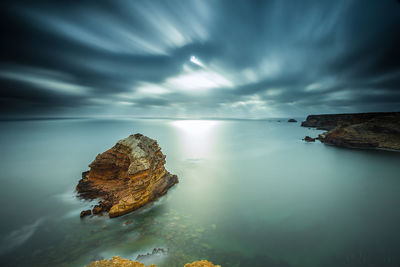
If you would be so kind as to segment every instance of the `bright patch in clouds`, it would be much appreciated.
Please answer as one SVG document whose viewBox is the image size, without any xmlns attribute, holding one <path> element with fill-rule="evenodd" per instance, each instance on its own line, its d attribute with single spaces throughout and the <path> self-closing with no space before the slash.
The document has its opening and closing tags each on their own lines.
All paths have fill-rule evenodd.
<svg viewBox="0 0 400 267">
<path fill-rule="evenodd" d="M 244 107 L 250 107 L 254 109 L 265 109 L 266 107 L 266 102 L 263 100 L 257 95 L 249 97 L 247 100 L 238 101 L 231 104 L 232 109 L 233 108 Z"/>
<path fill-rule="evenodd" d="M 233 87 L 233 83 L 221 75 L 215 72 L 209 71 L 198 71 L 192 72 L 182 74 L 178 76 L 167 79 L 166 84 L 169 88 L 183 90 L 185 91 L 190 90 L 200 90 L 216 88 L 225 87 Z"/>
<path fill-rule="evenodd" d="M 137 89 L 136 93 L 142 95 L 149 95 L 147 94 L 156 95 L 160 95 L 165 94 L 170 92 L 170 90 L 166 89 L 167 88 L 155 84 L 147 83 L 142 83 L 140 87 Z"/>
<path fill-rule="evenodd" d="M 197 58 L 195 56 L 191 56 L 190 61 L 195 64 L 202 67 L 205 67 L 203 63 Z"/>
</svg>

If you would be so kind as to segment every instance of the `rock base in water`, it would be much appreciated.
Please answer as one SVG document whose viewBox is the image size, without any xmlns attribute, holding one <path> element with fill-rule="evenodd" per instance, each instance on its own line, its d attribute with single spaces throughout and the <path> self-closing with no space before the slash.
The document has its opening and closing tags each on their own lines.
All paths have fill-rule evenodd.
<svg viewBox="0 0 400 267">
<path fill-rule="evenodd" d="M 76 188 L 79 197 L 86 199 L 103 199 L 92 210 L 93 214 L 101 214 L 108 211 L 110 217 L 115 217 L 123 215 L 137 209 L 167 193 L 168 189 L 179 182 L 177 176 L 169 173 L 164 166 L 165 162 L 165 156 L 162 152 L 156 141 L 140 134 L 135 134 L 121 140 L 112 148 L 97 156 L 95 160 L 89 165 L 90 170 L 82 173 L 82 178 L 79 182 Z M 87 210 L 80 215 L 89 215 Z"/>
</svg>

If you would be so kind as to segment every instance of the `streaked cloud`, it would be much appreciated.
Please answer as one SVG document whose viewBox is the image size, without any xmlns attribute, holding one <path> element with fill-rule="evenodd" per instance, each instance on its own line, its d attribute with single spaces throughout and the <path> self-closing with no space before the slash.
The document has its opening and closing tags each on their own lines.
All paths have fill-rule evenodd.
<svg viewBox="0 0 400 267">
<path fill-rule="evenodd" d="M 203 117 L 232 117 L 257 118 L 273 116 L 301 116 L 309 113 L 399 110 L 400 105 L 400 51 L 400 5 L 397 0 L 379 1 L 321 1 L 317 0 L 289 1 L 190 0 L 186 1 L 152 0 L 122 1 L 56 1 L 38 0 L 33 2 L 17 0 L 3 3 L 0 18 L 2 25 L 7 25 L 2 34 L 0 76 L 0 109 L 2 115 L 113 115 Z"/>
</svg>

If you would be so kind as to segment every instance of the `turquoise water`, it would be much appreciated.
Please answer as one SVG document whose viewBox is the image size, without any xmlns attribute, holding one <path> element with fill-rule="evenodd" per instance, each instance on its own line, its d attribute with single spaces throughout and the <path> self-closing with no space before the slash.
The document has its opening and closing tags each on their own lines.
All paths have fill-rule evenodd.
<svg viewBox="0 0 400 267">
<path fill-rule="evenodd" d="M 316 143 L 305 143 L 301 140 L 305 135 L 316 136 L 320 131 L 300 127 L 299 123 L 278 122 L 274 120 L 252 121 L 185 120 L 103 119 L 70 119 L 66 120 L 6 121 L 0 123 L 0 144 L 1 150 L 0 173 L 1 226 L 0 235 L 0 266 L 82 266 L 93 260 L 118 255 L 133 259 L 138 255 L 149 253 L 155 248 L 169 248 L 168 255 L 147 259 L 161 266 L 182 266 L 187 262 L 206 258 L 223 266 L 291 266 L 295 267 L 332 266 L 400 266 L 400 260 L 400 153 L 381 151 L 347 150 Z M 79 200 L 75 197 L 74 188 L 82 173 L 95 156 L 112 146 L 118 140 L 138 131 L 157 140 L 167 156 L 167 170 L 178 175 L 180 182 L 166 196 L 140 210 L 125 216 L 113 219 L 99 217 L 80 219 L 78 213 L 96 203 Z"/>
</svg>

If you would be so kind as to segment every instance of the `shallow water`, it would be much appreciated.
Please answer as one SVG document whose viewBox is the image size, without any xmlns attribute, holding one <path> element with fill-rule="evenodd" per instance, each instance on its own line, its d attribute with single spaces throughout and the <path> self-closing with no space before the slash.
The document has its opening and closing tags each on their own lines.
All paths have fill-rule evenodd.
<svg viewBox="0 0 400 267">
<path fill-rule="evenodd" d="M 149 253 L 155 248 L 170 248 L 167 255 L 148 259 L 159 266 L 182 266 L 187 262 L 206 258 L 223 266 L 296 266 L 301 267 L 328 266 L 400 266 L 400 193 L 400 153 L 383 151 L 341 149 L 317 143 L 305 143 L 301 140 L 305 135 L 316 136 L 320 131 L 300 127 L 299 123 L 278 122 L 274 120 L 254 121 L 216 121 L 117 119 L 67 119 L 69 120 L 5 121 L 0 123 L 0 145 L 2 152 L 0 168 L 2 214 L 0 236 L 0 266 L 83 266 L 91 261 L 116 255 L 134 259 L 137 255 Z M 105 217 L 79 218 L 80 211 L 95 204 L 75 198 L 74 188 L 87 165 L 100 153 L 112 146 L 117 141 L 137 131 L 157 140 L 167 156 L 167 170 L 178 175 L 180 182 L 166 196 L 138 211 L 115 219 Z"/>
</svg>

